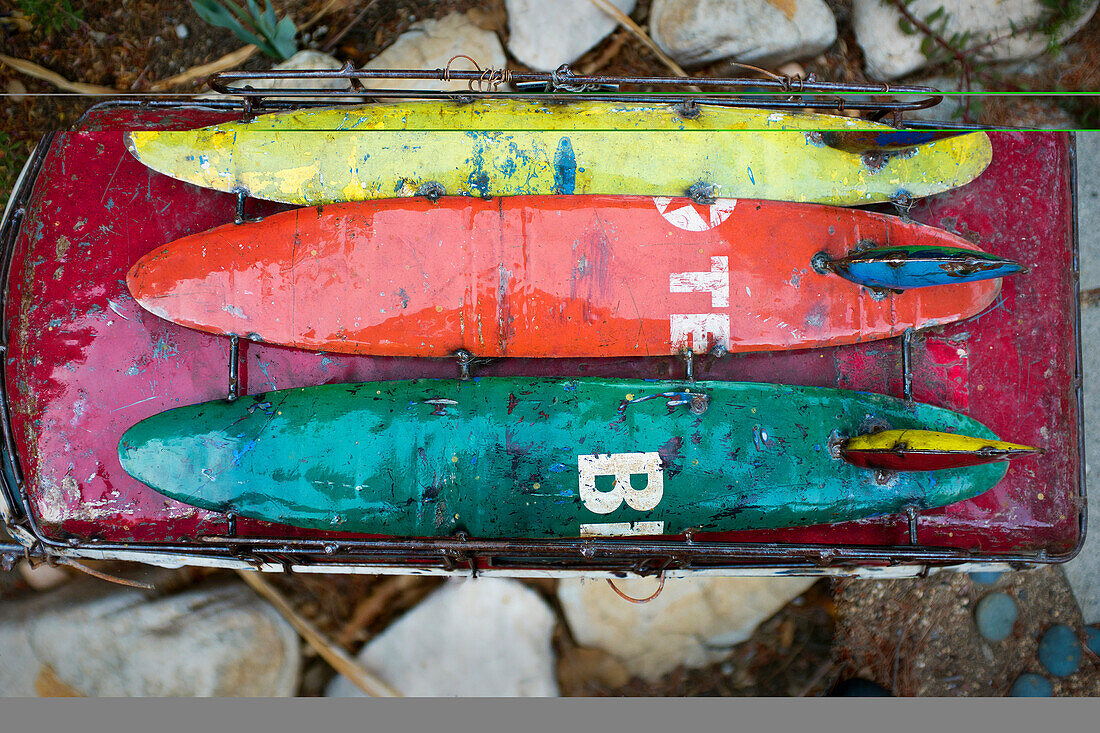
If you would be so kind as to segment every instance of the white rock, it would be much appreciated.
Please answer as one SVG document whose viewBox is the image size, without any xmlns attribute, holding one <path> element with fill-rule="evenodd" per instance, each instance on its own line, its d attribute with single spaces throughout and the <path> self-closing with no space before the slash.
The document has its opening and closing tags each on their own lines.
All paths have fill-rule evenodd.
<svg viewBox="0 0 1100 733">
<path fill-rule="evenodd" d="M 344 65 L 330 55 L 319 51 L 307 49 L 300 51 L 285 61 L 274 66 L 273 70 L 301 71 L 324 70 L 338 70 Z M 284 79 L 280 80 L 265 80 L 249 81 L 246 83 L 256 88 L 277 89 L 321 88 L 326 89 L 345 89 L 350 87 L 350 81 L 343 79 Z"/>
<path fill-rule="evenodd" d="M 906 119 L 956 122 L 962 119 L 964 108 L 968 97 L 963 94 L 967 90 L 962 87 L 961 79 L 955 77 L 938 76 L 914 80 L 913 85 L 931 87 L 945 94 L 940 103 L 930 108 L 905 112 Z M 974 112 L 981 101 L 981 97 L 973 97 L 971 101 L 971 121 L 977 121 Z M 979 80 L 971 80 L 969 88 L 970 92 L 980 92 L 985 89 Z"/>
<path fill-rule="evenodd" d="M 359 661 L 406 696 L 468 696 L 489 697 L 554 696 L 558 694 L 551 642 L 555 618 L 539 595 L 518 581 L 496 578 L 450 580 L 368 644 L 359 655 Z M 363 696 L 347 678 L 339 677 L 330 684 L 325 694 L 332 697 Z"/>
<path fill-rule="evenodd" d="M 57 680 L 88 696 L 290 696 L 296 691 L 300 660 L 299 641 L 291 626 L 246 586 L 235 584 L 202 587 L 175 595 L 150 598 L 143 592 L 102 583 L 75 581 L 51 595 L 49 604 L 36 606 L 41 610 L 26 620 L 24 630 L 39 669 L 25 670 L 32 681 L 44 665 L 52 669 Z"/>
<path fill-rule="evenodd" d="M 509 25 L 508 49 L 516 59 L 532 69 L 544 71 L 554 70 L 564 63 L 572 63 L 614 30 L 618 24 L 617 20 L 589 0 L 506 0 Z M 609 0 L 613 5 L 629 16 L 636 4 L 635 0 Z"/>
<path fill-rule="evenodd" d="M 914 0 L 908 6 L 909 12 L 922 21 L 942 7 L 945 12 L 929 24 L 946 38 L 969 31 L 972 35 L 966 45 L 974 46 L 995 38 L 1001 39 L 977 53 L 976 58 L 999 61 L 1032 57 L 1042 53 L 1051 39 L 1043 33 L 1023 31 L 1043 17 L 1046 7 L 1039 0 Z M 897 78 L 927 65 L 928 59 L 921 50 L 921 45 L 926 36 L 921 33 L 907 34 L 900 28 L 903 17 L 896 7 L 884 4 L 879 0 L 853 0 L 852 21 L 857 41 L 863 49 L 867 76 L 880 79 Z M 1064 40 L 1082 27 L 1094 13 L 1100 0 L 1087 0 L 1080 15 L 1073 21 L 1058 29 L 1057 40 Z"/>
<path fill-rule="evenodd" d="M 666 53 L 679 63 L 686 65 L 697 65 L 725 58 L 752 64 L 779 65 L 794 59 L 815 56 L 833 44 L 837 36 L 836 22 L 830 9 L 822 0 L 655 0 L 650 12 L 649 29 L 652 39 Z"/>
<path fill-rule="evenodd" d="M 47 564 L 40 564 L 33 567 L 25 560 L 21 560 L 18 566 L 20 574 L 26 583 L 35 590 L 40 591 L 50 590 L 67 582 L 71 576 L 63 567 L 52 567 Z"/>
<path fill-rule="evenodd" d="M 496 34 L 477 25 L 467 16 L 459 13 L 452 13 L 439 20 L 424 20 L 414 24 L 390 46 L 366 64 L 364 68 L 380 70 L 407 69 L 445 69 L 450 59 L 459 54 L 465 54 L 475 60 L 482 69 L 503 69 L 506 63 L 504 50 Z M 363 82 L 368 86 L 378 88 L 468 90 L 468 81 L 446 83 L 433 81 L 403 80 L 374 80 Z M 475 69 L 467 59 L 456 59 L 451 64 L 452 70 L 471 71 Z"/>
<path fill-rule="evenodd" d="M 6 93 L 10 95 L 10 101 L 15 102 L 21 102 L 26 98 L 27 88 L 19 79 L 10 79 L 5 88 Z"/>
<path fill-rule="evenodd" d="M 569 579 L 559 583 L 558 596 L 567 621 L 577 642 L 582 645 L 602 648 L 621 660 L 633 674 L 652 680 L 682 664 L 688 667 L 700 667 L 723 658 L 733 646 L 749 638 L 759 623 L 768 618 L 815 582 L 815 578 L 743 578 L 670 579 L 663 590 L 654 600 L 644 604 L 631 604 L 618 597 L 603 580 Z M 625 594 L 639 598 L 649 596 L 656 588 L 656 582 L 648 579 L 616 580 L 616 584 Z"/>
<path fill-rule="evenodd" d="M 181 23 L 176 25 L 174 29 L 176 34 L 179 39 L 186 39 L 189 35 L 189 31 L 188 27 L 184 24 Z"/>
</svg>

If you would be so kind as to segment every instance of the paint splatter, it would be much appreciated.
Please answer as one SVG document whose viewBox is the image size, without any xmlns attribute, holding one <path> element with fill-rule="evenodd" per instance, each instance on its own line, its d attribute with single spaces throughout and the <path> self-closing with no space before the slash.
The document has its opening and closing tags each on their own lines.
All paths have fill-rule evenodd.
<svg viewBox="0 0 1100 733">
<path fill-rule="evenodd" d="M 577 168 L 575 155 L 569 137 L 561 137 L 554 158 L 554 189 L 557 194 L 573 194 L 575 189 Z"/>
</svg>

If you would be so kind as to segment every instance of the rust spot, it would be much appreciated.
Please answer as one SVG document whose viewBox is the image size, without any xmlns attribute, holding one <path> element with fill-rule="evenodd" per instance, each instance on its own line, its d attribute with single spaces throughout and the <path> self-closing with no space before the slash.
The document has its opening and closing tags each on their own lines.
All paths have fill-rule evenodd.
<svg viewBox="0 0 1100 733">
<path fill-rule="evenodd" d="M 797 8 L 797 0 L 766 0 L 769 4 L 783 12 L 786 17 L 789 21 L 793 21 Z"/>
<path fill-rule="evenodd" d="M 671 438 L 657 450 L 663 469 L 671 478 L 683 470 L 683 457 L 681 453 L 681 449 L 683 444 L 683 437 L 676 436 Z"/>
</svg>

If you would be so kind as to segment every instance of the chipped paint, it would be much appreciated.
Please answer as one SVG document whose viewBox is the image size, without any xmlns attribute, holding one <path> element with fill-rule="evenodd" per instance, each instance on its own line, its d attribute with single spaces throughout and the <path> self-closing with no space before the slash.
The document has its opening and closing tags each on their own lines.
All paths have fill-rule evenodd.
<svg viewBox="0 0 1100 733">
<path fill-rule="evenodd" d="M 679 196 L 694 182 L 703 181 L 723 195 L 846 205 L 887 201 L 903 186 L 914 196 L 926 196 L 968 183 L 990 163 L 991 151 L 986 133 L 957 136 L 910 148 L 912 154 L 886 156 L 873 172 L 858 155 L 826 146 L 805 146 L 804 130 L 893 131 L 889 126 L 838 116 L 806 113 L 792 114 L 719 107 L 691 119 L 667 114 L 668 106 L 572 100 L 569 105 L 501 99 L 468 102 L 424 101 L 373 104 L 354 109 L 319 109 L 262 115 L 249 122 L 228 123 L 192 131 L 143 131 L 128 133 L 127 146 L 146 166 L 188 182 L 228 192 L 242 187 L 255 197 L 302 205 L 412 195 L 426 182 L 440 183 L 447 192 L 480 197 L 563 193 Z"/>
<path fill-rule="evenodd" d="M 573 537 L 631 533 L 660 527 L 666 533 L 794 526 L 839 521 L 898 511 L 905 505 L 939 506 L 983 493 L 1004 476 L 1005 464 L 905 475 L 883 487 L 873 470 L 861 469 L 812 446 L 827 441 L 832 431 L 852 436 L 870 412 L 898 429 L 946 429 L 997 440 L 987 428 L 959 413 L 885 396 L 816 388 L 729 382 L 693 383 L 693 392 L 707 395 L 711 407 L 701 415 L 659 399 L 635 399 L 626 412 L 620 409 L 622 394 L 675 392 L 677 384 L 635 380 L 482 378 L 475 380 L 420 380 L 328 385 L 254 395 L 231 403 L 221 400 L 171 410 L 147 419 L 127 431 L 118 445 L 124 469 L 169 497 L 198 507 L 309 528 L 410 536 L 445 536 L 463 530 L 475 537 Z M 739 450 L 751 460 L 727 461 L 730 450 Z"/>
<path fill-rule="evenodd" d="M 225 226 L 157 248 L 133 264 L 126 281 L 138 303 L 160 317 L 191 328 L 319 351 L 404 356 L 447 356 L 462 348 L 480 356 L 622 356 L 678 353 L 684 346 L 702 352 L 719 345 L 732 353 L 842 344 L 894 336 L 907 328 L 947 322 L 977 314 L 995 298 L 1000 281 L 957 284 L 933 294 L 918 290 L 881 299 L 841 277 L 812 270 L 815 255 L 824 252 L 838 260 L 865 239 L 955 246 L 959 252 L 977 252 L 974 245 L 940 230 L 865 211 L 754 200 L 722 200 L 702 208 L 685 198 L 654 202 L 643 197 L 504 197 L 487 201 L 448 197 L 435 201 L 382 201 L 332 205 L 272 215 L 260 222 Z M 301 241 L 310 241 L 309 259 L 300 257 Z"/>
</svg>

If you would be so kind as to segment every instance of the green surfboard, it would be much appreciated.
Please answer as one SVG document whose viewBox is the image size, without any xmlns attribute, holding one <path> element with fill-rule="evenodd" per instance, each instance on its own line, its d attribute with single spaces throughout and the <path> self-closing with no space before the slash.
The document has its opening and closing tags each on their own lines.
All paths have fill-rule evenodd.
<svg viewBox="0 0 1100 733">
<path fill-rule="evenodd" d="M 119 455 L 124 470 L 166 496 L 202 508 L 306 528 L 399 536 L 450 536 L 462 530 L 475 537 L 571 538 L 585 536 L 648 535 L 787 527 L 844 521 L 900 511 L 906 506 L 937 507 L 976 496 L 997 484 L 1008 468 L 1002 463 L 930 472 L 878 472 L 846 463 L 837 449 L 843 439 L 880 429 L 925 429 L 993 439 L 998 437 L 978 422 L 949 410 L 881 395 L 823 388 L 750 383 L 577 379 L 482 378 L 468 381 L 428 380 L 337 384 L 281 391 L 172 409 L 135 424 L 120 440 Z"/>
</svg>

